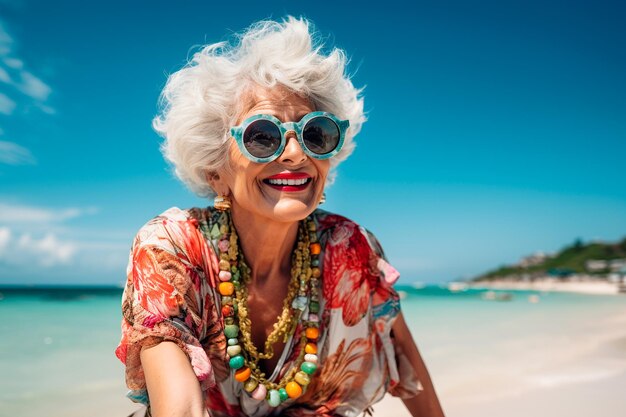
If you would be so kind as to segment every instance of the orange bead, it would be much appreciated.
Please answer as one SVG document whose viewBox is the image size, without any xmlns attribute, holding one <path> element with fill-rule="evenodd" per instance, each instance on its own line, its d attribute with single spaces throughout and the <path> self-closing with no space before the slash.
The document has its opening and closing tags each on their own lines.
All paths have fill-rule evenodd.
<svg viewBox="0 0 626 417">
<path fill-rule="evenodd" d="M 247 367 L 243 367 L 235 372 L 235 379 L 240 382 L 245 382 L 249 378 L 251 374 L 251 370 Z"/>
<path fill-rule="evenodd" d="M 305 346 L 305 353 L 310 354 L 317 354 L 317 347 L 315 343 L 307 343 Z"/>
<path fill-rule="evenodd" d="M 290 398 L 298 398 L 301 394 L 302 396 L 302 388 L 297 382 L 293 381 L 290 382 L 286 384 L 285 391 L 286 389 L 287 393 Z"/>
<path fill-rule="evenodd" d="M 310 246 L 310 252 L 312 255 L 316 255 L 320 254 L 321 250 L 321 245 L 318 243 L 312 243 Z"/>
<path fill-rule="evenodd" d="M 319 332 L 318 328 L 314 327 L 310 327 L 306 329 L 305 333 L 307 338 L 312 340 L 316 340 L 319 336 Z"/>
<path fill-rule="evenodd" d="M 229 296 L 233 294 L 234 292 L 234 284 L 231 282 L 221 282 L 219 285 L 219 291 L 221 295 L 225 296 Z"/>
</svg>

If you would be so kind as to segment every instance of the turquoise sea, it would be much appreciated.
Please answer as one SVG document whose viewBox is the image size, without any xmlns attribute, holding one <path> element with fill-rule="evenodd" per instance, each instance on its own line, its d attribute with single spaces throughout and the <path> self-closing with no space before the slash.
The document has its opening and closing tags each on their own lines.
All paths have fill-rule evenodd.
<svg viewBox="0 0 626 417">
<path fill-rule="evenodd" d="M 485 290 L 452 291 L 436 286 L 420 288 L 397 286 L 403 295 L 402 308 L 443 403 L 459 405 L 491 400 L 496 396 L 518 395 L 526 390 L 608 378 L 626 369 L 626 295 L 587 295 L 522 291 L 513 292 L 511 301 L 484 300 Z M 136 407 L 125 398 L 123 369 L 113 353 L 119 338 L 121 288 L 0 288 L 0 416 L 124 416 Z"/>
</svg>

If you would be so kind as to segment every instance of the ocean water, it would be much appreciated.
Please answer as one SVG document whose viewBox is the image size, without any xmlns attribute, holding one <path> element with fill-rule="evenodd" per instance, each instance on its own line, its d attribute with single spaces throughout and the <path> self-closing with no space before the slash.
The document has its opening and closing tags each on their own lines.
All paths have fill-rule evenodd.
<svg viewBox="0 0 626 417">
<path fill-rule="evenodd" d="M 403 292 L 402 310 L 429 370 L 443 404 L 478 403 L 509 395 L 523 395 L 524 390 L 598 380 L 626 371 L 626 295 L 607 296 L 515 291 L 510 301 L 492 301 L 483 299 L 485 291 L 473 290 L 455 293 L 439 287 L 397 287 Z M 123 368 L 113 354 L 119 337 L 121 290 L 116 288 L 86 289 L 0 289 L 0 416 L 101 416 L 126 415 L 136 407 L 125 396 Z M 528 297 L 537 297 L 538 302 L 531 303 Z"/>
</svg>

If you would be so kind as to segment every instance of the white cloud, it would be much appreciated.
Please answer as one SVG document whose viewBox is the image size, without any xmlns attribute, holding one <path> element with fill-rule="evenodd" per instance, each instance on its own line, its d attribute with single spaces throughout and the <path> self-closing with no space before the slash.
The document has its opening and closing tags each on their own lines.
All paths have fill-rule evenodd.
<svg viewBox="0 0 626 417">
<path fill-rule="evenodd" d="M 75 242 L 61 240 L 54 233 L 47 233 L 40 238 L 34 237 L 29 233 L 23 233 L 12 242 L 13 231 L 8 227 L 4 226 L 0 228 L 0 260 L 7 264 L 15 266 L 26 266 L 30 267 L 37 266 L 49 267 L 57 265 L 66 265 L 72 263 L 74 255 L 77 253 L 78 247 Z"/>
<path fill-rule="evenodd" d="M 108 280 L 116 282 L 124 276 L 129 252 L 132 242 L 129 234 L 118 232 L 114 233 L 105 226 L 98 228 L 77 228 L 63 223 L 70 219 L 97 213 L 97 207 L 80 207 L 52 208 L 0 202 L 0 271 L 11 271 L 11 276 L 0 274 L 0 284 L 4 280 L 22 276 L 33 282 L 45 282 L 50 279 L 65 279 L 70 276 L 82 282 L 89 282 L 94 279 L 104 282 Z"/>
<path fill-rule="evenodd" d="M 4 27 L 4 26 L 1 21 L 0 24 L 0 45 L 10 50 L 13 43 L 13 39 L 9 34 Z"/>
<path fill-rule="evenodd" d="M 70 263 L 77 249 L 75 244 L 71 242 L 62 242 L 55 234 L 49 233 L 40 239 L 33 238 L 30 234 L 26 233 L 21 236 L 17 242 L 17 247 L 20 251 L 25 252 L 30 255 L 31 259 L 43 266 L 51 266 Z"/>
<path fill-rule="evenodd" d="M 0 68 L 0 81 L 4 82 L 5 83 L 9 83 L 9 85 L 12 81 L 10 76 L 6 70 L 1 67 Z"/>
<path fill-rule="evenodd" d="M 3 59 L 6 66 L 15 69 L 21 69 L 25 66 L 22 60 L 17 58 L 7 57 Z"/>
<path fill-rule="evenodd" d="M 36 160 L 29 150 L 13 142 L 4 141 L 0 141 L 0 163 L 3 163 L 11 165 L 29 165 L 36 164 Z"/>
<path fill-rule="evenodd" d="M 0 62 L 0 81 L 14 88 L 10 97 L 4 94 L 0 94 L 0 112 L 9 115 L 13 113 L 17 103 L 19 104 L 23 98 L 20 93 L 32 100 L 36 106 L 41 109 L 44 113 L 51 114 L 55 113 L 54 109 L 46 103 L 52 91 L 48 85 L 37 76 L 27 69 L 22 59 L 15 56 L 15 42 L 12 36 L 8 32 L 4 23 L 0 19 L 0 56 L 2 59 Z"/>
<path fill-rule="evenodd" d="M 42 102 L 46 100 L 51 92 L 51 88 L 46 84 L 38 78 L 29 72 L 23 70 L 20 75 L 21 75 L 22 83 L 18 87 L 23 93 L 37 100 Z"/>
<path fill-rule="evenodd" d="M 7 227 L 0 227 L 0 258 L 2 255 L 6 250 L 11 239 L 11 230 Z"/>
<path fill-rule="evenodd" d="M 84 215 L 91 215 L 99 212 L 98 208 L 94 207 L 79 208 L 73 207 L 62 209 L 54 209 L 12 204 L 0 203 L 0 222 L 5 223 L 50 223 L 61 222 L 66 220 Z"/>
<path fill-rule="evenodd" d="M 2 93 L 0 93 L 0 113 L 6 114 L 7 115 L 11 115 L 16 107 L 16 103 L 11 99 L 9 97 Z"/>
<path fill-rule="evenodd" d="M 72 260 L 72 256 L 77 252 L 77 247 L 75 243 L 71 242 L 63 242 L 54 234 L 48 233 L 40 239 L 33 238 L 29 233 L 22 235 L 18 240 L 17 247 L 20 251 L 31 255 L 33 260 L 46 267 L 53 266 L 59 264 L 69 264 Z"/>
</svg>

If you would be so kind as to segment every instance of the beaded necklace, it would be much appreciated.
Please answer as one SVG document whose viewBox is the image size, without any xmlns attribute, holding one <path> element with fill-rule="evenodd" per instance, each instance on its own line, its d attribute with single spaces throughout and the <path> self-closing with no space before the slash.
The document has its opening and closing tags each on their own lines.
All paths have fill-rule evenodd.
<svg viewBox="0 0 626 417">
<path fill-rule="evenodd" d="M 229 357 L 229 366 L 235 372 L 234 378 L 243 384 L 243 388 L 256 400 L 266 400 L 271 407 L 276 407 L 286 400 L 299 397 L 310 381 L 317 368 L 317 340 L 319 336 L 319 278 L 321 274 L 318 256 L 322 250 L 318 241 L 315 224 L 311 216 L 300 222 L 298 228 L 298 241 L 292 256 L 291 278 L 282 311 L 265 343 L 264 352 L 259 352 L 251 339 L 251 325 L 247 307 L 248 288 L 251 278 L 251 272 L 238 248 L 238 239 L 230 214 L 226 211 L 219 216 L 220 234 L 218 245 L 220 259 L 219 264 L 219 284 L 218 289 L 221 296 L 222 314 L 224 321 L 224 333 L 227 339 L 227 353 Z M 260 359 L 270 359 L 274 356 L 273 346 L 282 336 L 284 344 L 294 332 L 299 322 L 303 323 L 304 331 L 300 339 L 300 351 L 292 368 L 276 383 L 267 379 L 258 364 Z"/>
</svg>

